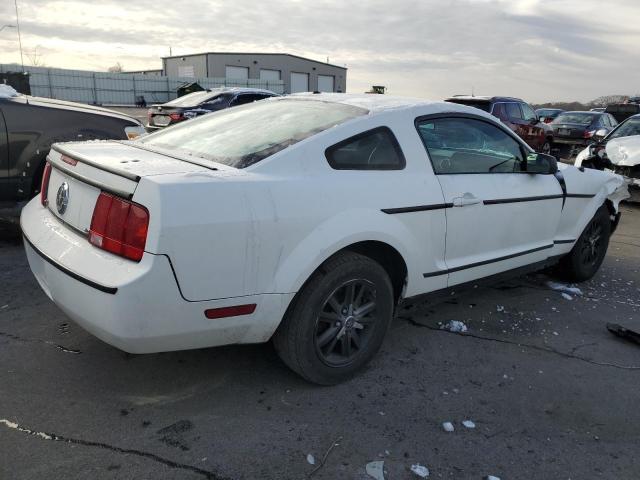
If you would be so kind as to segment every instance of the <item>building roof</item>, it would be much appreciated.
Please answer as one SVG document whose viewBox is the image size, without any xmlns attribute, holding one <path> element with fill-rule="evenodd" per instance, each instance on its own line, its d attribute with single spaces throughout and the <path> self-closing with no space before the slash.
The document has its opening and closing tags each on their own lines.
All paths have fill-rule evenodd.
<svg viewBox="0 0 640 480">
<path fill-rule="evenodd" d="M 197 53 L 182 55 L 176 55 L 161 57 L 163 59 L 178 58 L 194 56 L 209 55 L 261 55 L 282 56 L 286 56 L 304 60 L 307 61 L 342 69 L 347 71 L 347 67 L 340 66 L 333 64 L 291 54 L 285 53 L 276 53 L 254 52 L 200 52 L 202 53 Z"/>
</svg>

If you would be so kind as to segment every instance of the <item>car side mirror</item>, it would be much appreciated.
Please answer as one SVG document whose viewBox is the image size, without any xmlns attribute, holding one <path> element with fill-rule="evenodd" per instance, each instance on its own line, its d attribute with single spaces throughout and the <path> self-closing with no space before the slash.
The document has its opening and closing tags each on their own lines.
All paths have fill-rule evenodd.
<svg viewBox="0 0 640 480">
<path fill-rule="evenodd" d="M 557 160 L 553 156 L 541 153 L 532 153 L 528 155 L 526 162 L 526 172 L 533 174 L 554 174 L 558 171 Z"/>
<path fill-rule="evenodd" d="M 600 129 L 596 131 L 594 135 L 594 139 L 599 142 L 601 140 L 608 134 L 608 131 L 605 129 Z"/>
<path fill-rule="evenodd" d="M 530 122 L 531 125 L 535 125 L 539 123 L 540 121 L 541 120 L 537 117 L 533 117 L 530 121 Z"/>
</svg>

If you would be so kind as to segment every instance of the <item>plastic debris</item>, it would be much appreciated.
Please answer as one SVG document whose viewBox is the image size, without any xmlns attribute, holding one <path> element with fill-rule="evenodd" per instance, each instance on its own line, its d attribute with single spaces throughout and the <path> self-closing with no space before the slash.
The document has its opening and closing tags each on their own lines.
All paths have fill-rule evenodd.
<svg viewBox="0 0 640 480">
<path fill-rule="evenodd" d="M 503 305 L 497 305 L 496 309 L 498 313 L 499 312 L 505 312 L 505 309 Z"/>
<path fill-rule="evenodd" d="M 425 478 L 429 477 L 430 472 L 429 472 L 428 468 L 419 464 L 416 464 L 411 466 L 411 471 L 416 475 L 421 478 Z"/>
<path fill-rule="evenodd" d="M 490 475 L 483 477 L 483 480 L 501 480 L 500 478 L 495 476 Z"/>
<path fill-rule="evenodd" d="M 384 461 L 372 461 L 374 462 L 367 463 L 365 469 L 366 473 L 371 477 L 377 480 L 385 480 L 384 475 Z"/>
<path fill-rule="evenodd" d="M 443 429 L 447 432 L 452 432 L 454 431 L 454 427 L 452 423 L 450 422 L 443 422 L 442 425 Z"/>
<path fill-rule="evenodd" d="M 476 425 L 475 424 L 473 421 L 469 420 L 465 420 L 461 422 L 463 426 L 470 429 L 474 429 Z"/>
<path fill-rule="evenodd" d="M 450 320 L 440 328 L 455 333 L 463 333 L 468 331 L 467 327 L 463 322 L 455 320 Z"/>
<path fill-rule="evenodd" d="M 580 288 L 570 286 L 559 282 L 549 281 L 545 283 L 550 289 L 570 294 L 582 296 L 583 294 Z"/>
<path fill-rule="evenodd" d="M 308 463 L 312 465 L 315 465 L 315 458 L 312 454 L 308 454 L 306 458 Z"/>
<path fill-rule="evenodd" d="M 562 292 L 561 294 L 563 298 L 565 298 L 567 300 L 572 300 L 573 298 L 572 296 L 566 293 Z"/>
</svg>

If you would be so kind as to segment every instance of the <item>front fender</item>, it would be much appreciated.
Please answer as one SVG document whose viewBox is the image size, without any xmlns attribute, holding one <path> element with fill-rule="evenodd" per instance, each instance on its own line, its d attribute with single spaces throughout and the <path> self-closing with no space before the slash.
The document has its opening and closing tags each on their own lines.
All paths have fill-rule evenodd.
<svg viewBox="0 0 640 480">
<path fill-rule="evenodd" d="M 407 261 L 416 256 L 420 250 L 419 241 L 397 217 L 389 216 L 378 210 L 349 209 L 327 219 L 310 232 L 278 266 L 270 292 L 297 292 L 317 268 L 330 257 L 339 251 L 358 242 L 369 241 L 380 241 L 396 249 L 406 261 L 409 280 L 419 274 L 416 268 L 416 262 Z"/>
</svg>

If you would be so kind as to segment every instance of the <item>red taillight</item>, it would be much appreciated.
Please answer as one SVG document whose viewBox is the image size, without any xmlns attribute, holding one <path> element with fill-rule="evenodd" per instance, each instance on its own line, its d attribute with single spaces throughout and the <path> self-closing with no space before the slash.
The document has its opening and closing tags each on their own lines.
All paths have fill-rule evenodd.
<svg viewBox="0 0 640 480">
<path fill-rule="evenodd" d="M 595 130 L 591 130 L 593 131 L 585 131 L 583 135 L 583 138 L 587 139 L 593 137 L 594 133 L 595 135 Z"/>
<path fill-rule="evenodd" d="M 224 307 L 205 310 L 205 314 L 206 318 L 211 319 L 216 319 L 235 316 L 248 315 L 253 313 L 256 308 L 256 304 L 247 304 L 243 305 Z"/>
<path fill-rule="evenodd" d="M 44 207 L 48 205 L 48 188 L 52 167 L 50 163 L 46 162 L 42 177 L 41 188 L 40 193 L 41 203 Z"/>
<path fill-rule="evenodd" d="M 182 114 L 180 113 L 171 113 L 169 116 L 172 120 L 177 121 L 183 120 L 184 118 Z"/>
<path fill-rule="evenodd" d="M 552 118 L 550 118 L 548 117 L 544 119 L 544 123 L 552 123 L 554 119 Z"/>
<path fill-rule="evenodd" d="M 148 230 L 149 214 L 145 208 L 121 198 L 102 192 L 97 199 L 92 218 L 89 234 L 89 242 L 102 249 L 135 261 L 140 261 L 143 255 Z"/>
</svg>

